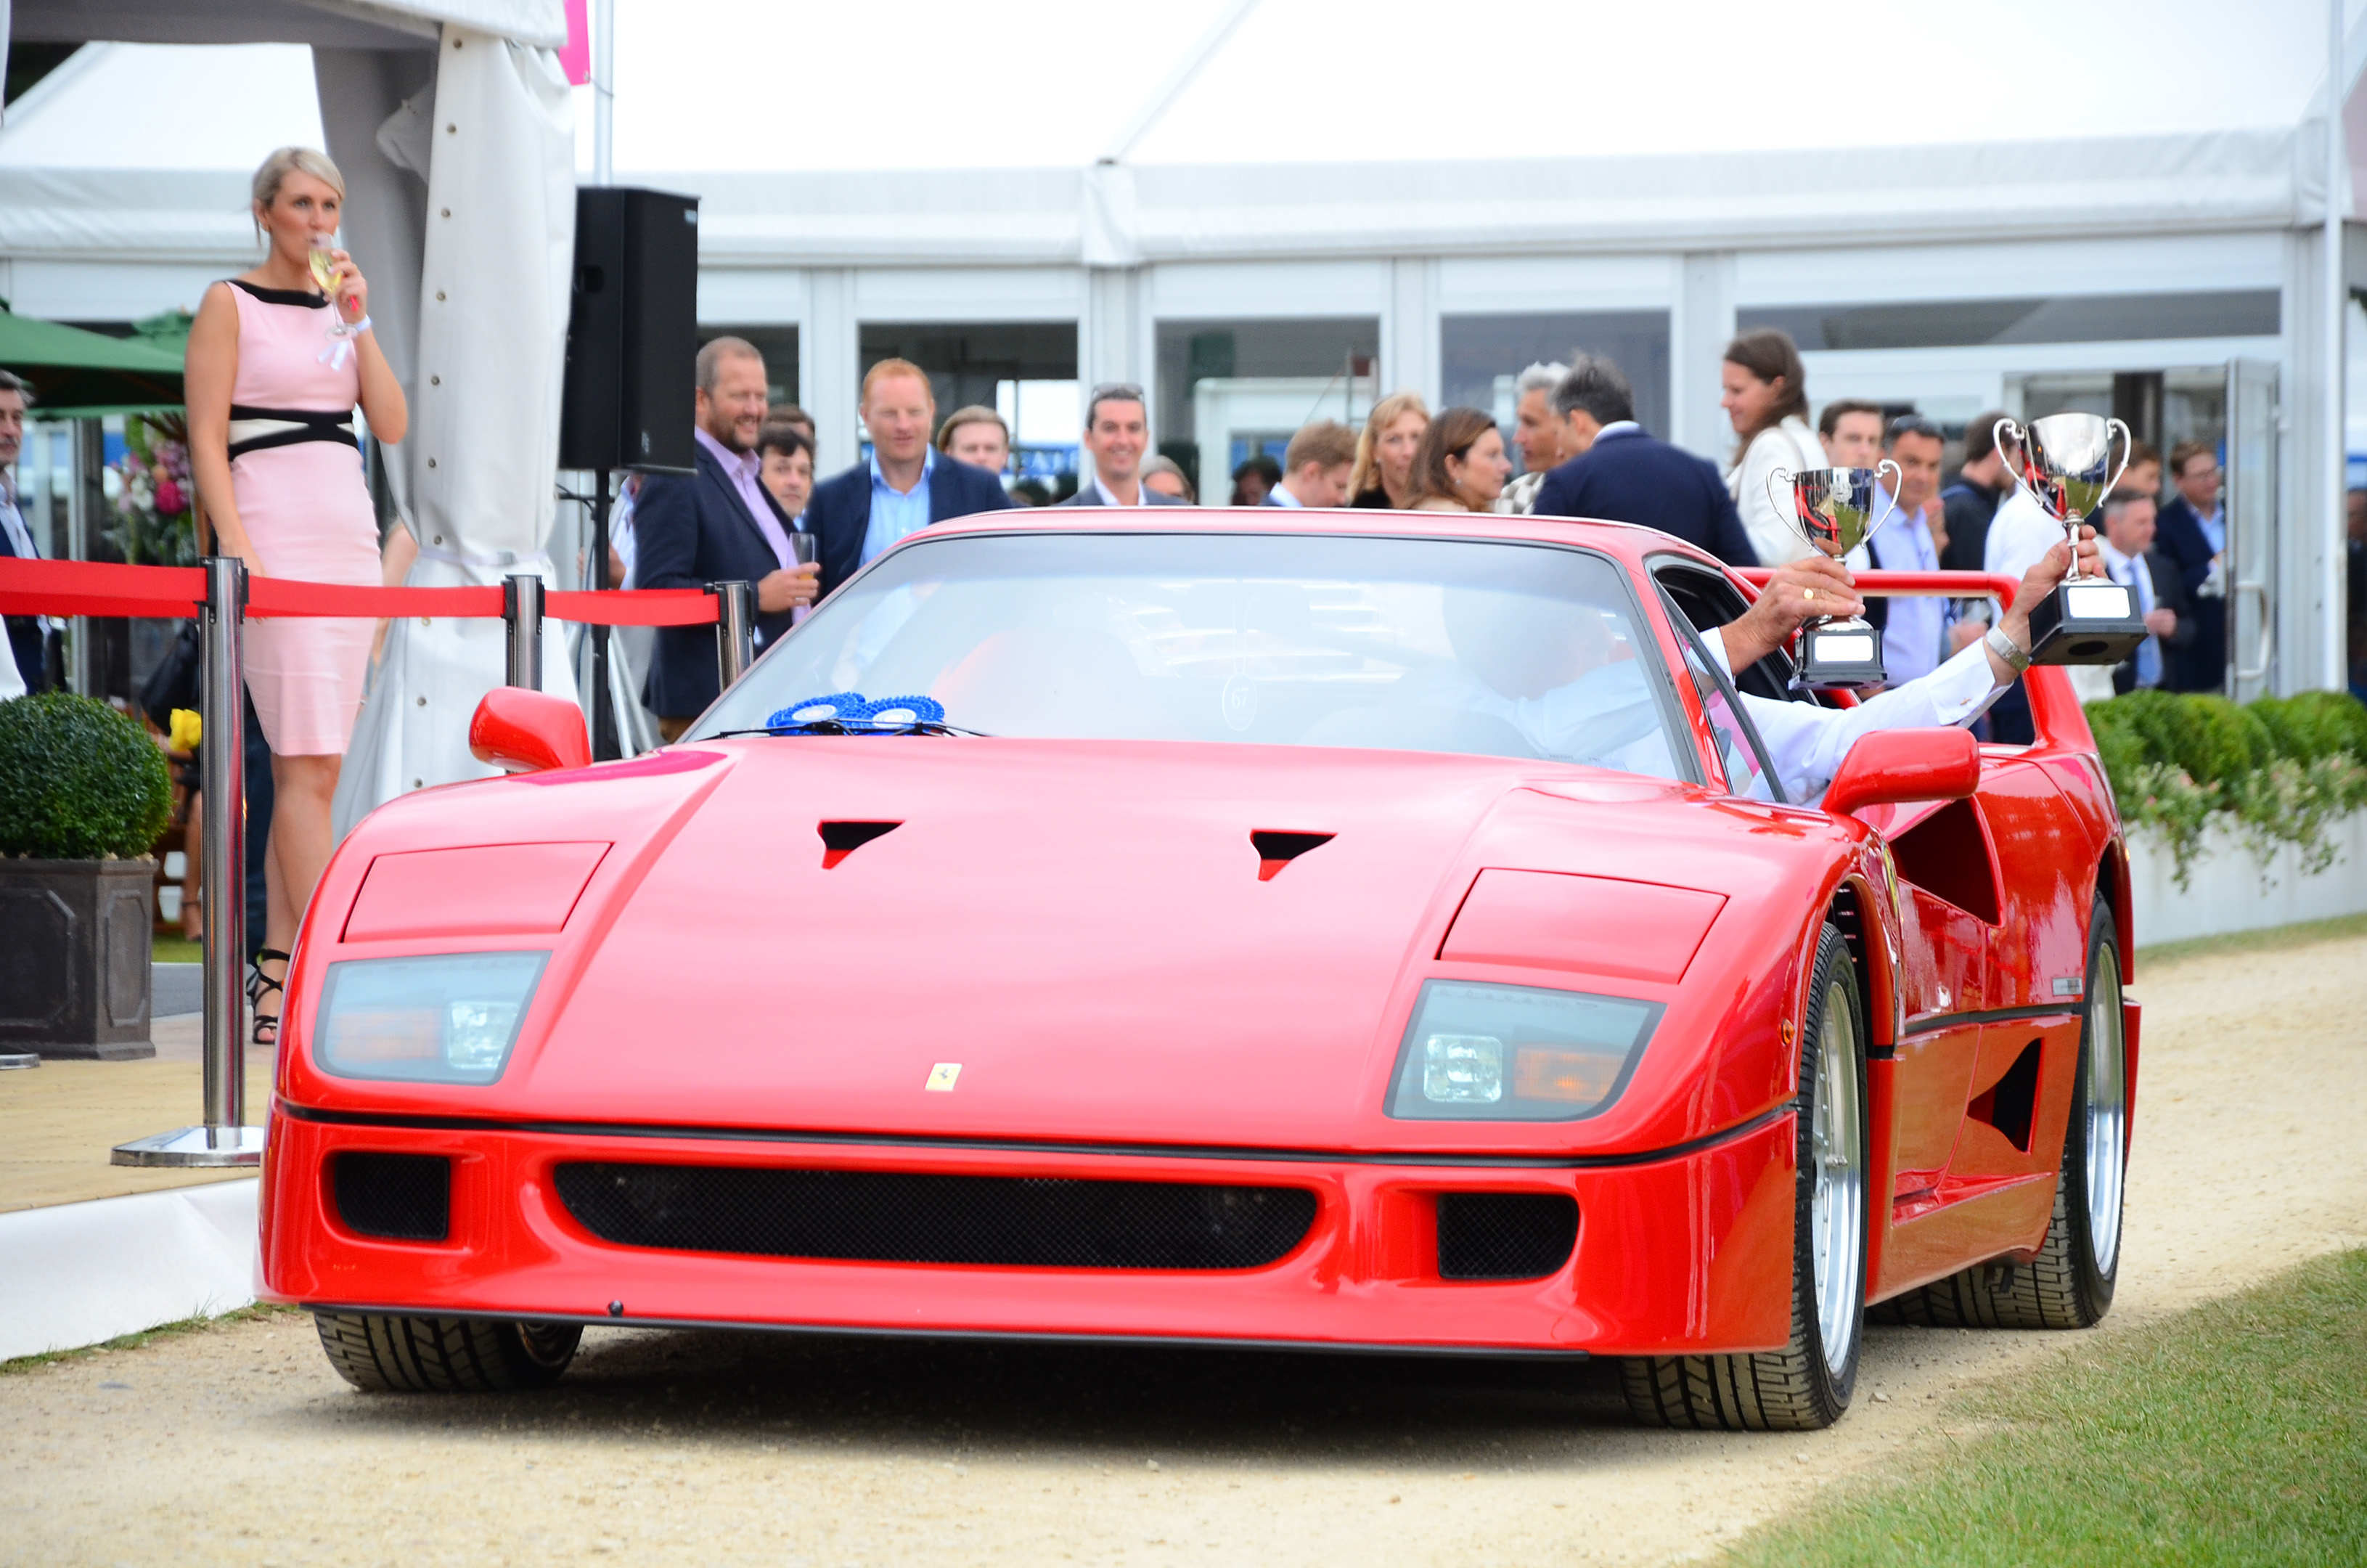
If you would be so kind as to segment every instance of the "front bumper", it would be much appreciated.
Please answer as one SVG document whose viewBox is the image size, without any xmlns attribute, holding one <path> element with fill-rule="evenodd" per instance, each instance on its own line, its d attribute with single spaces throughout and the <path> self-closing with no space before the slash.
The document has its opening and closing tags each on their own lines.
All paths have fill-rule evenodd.
<svg viewBox="0 0 2367 1568">
<path fill-rule="evenodd" d="M 1787 1110 L 1684 1151 L 1611 1164 L 1571 1160 L 1480 1164 L 1436 1157 L 1078 1151 L 1057 1146 L 796 1141 L 640 1129 L 601 1131 L 323 1120 L 282 1103 L 272 1118 L 263 1183 L 262 1263 L 266 1300 L 387 1312 L 954 1335 L 1015 1335 L 1305 1345 L 1310 1347 L 1566 1354 L 1683 1354 L 1779 1348 L 1788 1336 L 1793 1248 L 1795 1121 Z M 1316 1215 L 1302 1242 L 1272 1266 L 1234 1271 L 1089 1269 L 816 1260 L 640 1248 L 602 1242 L 572 1216 L 555 1190 L 555 1166 L 578 1160 L 1297 1187 L 1316 1194 Z M 1437 1199 L 1444 1193 L 1566 1193 L 1579 1205 L 1579 1237 L 1567 1263 L 1544 1279 L 1448 1280 L 1438 1273 Z M 329 1187 L 329 1161 L 340 1151 L 435 1155 L 452 1161 L 449 1233 L 438 1243 L 371 1239 L 346 1227 Z"/>
</svg>

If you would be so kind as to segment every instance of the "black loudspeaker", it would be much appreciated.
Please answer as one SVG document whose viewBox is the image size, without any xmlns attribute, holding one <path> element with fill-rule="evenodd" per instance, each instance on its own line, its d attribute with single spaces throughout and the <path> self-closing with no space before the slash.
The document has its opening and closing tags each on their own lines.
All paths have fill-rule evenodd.
<svg viewBox="0 0 2367 1568">
<path fill-rule="evenodd" d="M 604 187 L 578 188 L 572 302 L 567 341 L 559 462 L 563 469 L 695 472 L 695 380 L 698 198 L 647 189 Z"/>
</svg>

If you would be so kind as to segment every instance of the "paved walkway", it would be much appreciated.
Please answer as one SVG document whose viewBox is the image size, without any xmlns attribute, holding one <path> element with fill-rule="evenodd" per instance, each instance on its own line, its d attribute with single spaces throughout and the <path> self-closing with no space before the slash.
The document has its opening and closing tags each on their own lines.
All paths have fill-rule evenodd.
<svg viewBox="0 0 2367 1568">
<path fill-rule="evenodd" d="M 110 1165 L 109 1153 L 115 1144 L 198 1122 L 202 1116 L 201 1015 L 159 1018 L 151 1028 L 158 1055 L 153 1060 L 110 1062 L 50 1061 L 34 1069 L 0 1073 L 0 1125 L 8 1131 L 0 1143 L 0 1212 L 130 1194 L 252 1176 L 252 1171 L 154 1170 Z M 248 1119 L 259 1124 L 272 1083 L 272 1051 L 248 1051 Z"/>
</svg>

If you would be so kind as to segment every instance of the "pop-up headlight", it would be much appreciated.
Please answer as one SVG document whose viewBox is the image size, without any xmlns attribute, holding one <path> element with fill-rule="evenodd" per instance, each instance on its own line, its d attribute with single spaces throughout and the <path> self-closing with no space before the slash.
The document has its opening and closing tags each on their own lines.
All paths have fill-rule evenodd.
<svg viewBox="0 0 2367 1568">
<path fill-rule="evenodd" d="M 1660 1004 L 1543 988 L 1432 980 L 1424 984 L 1399 1053 L 1388 1109 L 1393 1118 L 1425 1119 L 1569 1120 L 1593 1115 L 1610 1104 L 1623 1086 L 1664 1009 Z"/>
<path fill-rule="evenodd" d="M 500 1078 L 549 954 L 533 951 L 473 953 L 339 961 L 329 966 L 313 1037 L 315 1060 L 324 1071 L 348 1078 L 487 1085 Z"/>
</svg>

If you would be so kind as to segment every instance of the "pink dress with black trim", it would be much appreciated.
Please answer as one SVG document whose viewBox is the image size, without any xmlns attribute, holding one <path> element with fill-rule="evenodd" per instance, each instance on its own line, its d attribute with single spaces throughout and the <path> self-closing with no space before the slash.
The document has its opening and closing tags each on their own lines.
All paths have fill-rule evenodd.
<svg viewBox="0 0 2367 1568">
<path fill-rule="evenodd" d="M 265 572 L 273 577 L 366 586 L 381 583 L 377 517 L 365 481 L 355 433 L 355 409 L 359 398 L 358 351 L 325 358 L 333 317 L 325 300 L 311 293 L 261 288 L 232 279 L 231 285 L 239 317 L 238 361 L 230 426 L 231 472 L 237 512 Z M 245 680 L 271 752 L 277 755 L 343 755 L 359 710 L 376 622 L 370 619 L 247 619 L 243 625 Z"/>
</svg>

